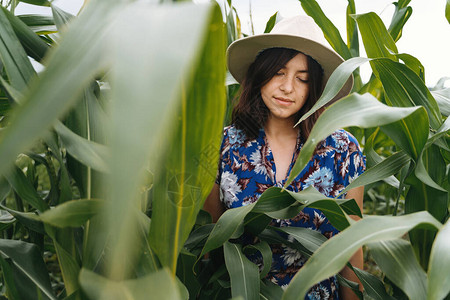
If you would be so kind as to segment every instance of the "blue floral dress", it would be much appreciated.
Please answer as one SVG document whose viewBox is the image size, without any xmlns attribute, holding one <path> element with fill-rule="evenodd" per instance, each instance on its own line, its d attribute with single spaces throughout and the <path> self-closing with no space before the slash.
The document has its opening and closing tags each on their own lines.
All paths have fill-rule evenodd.
<svg viewBox="0 0 450 300">
<path fill-rule="evenodd" d="M 273 186 L 282 187 L 288 177 L 275 181 L 276 168 L 271 150 L 268 144 L 264 130 L 260 129 L 259 135 L 256 139 L 247 141 L 243 131 L 236 129 L 233 125 L 225 128 L 221 149 L 219 167 L 216 182 L 220 187 L 220 198 L 227 209 L 246 205 L 255 202 L 266 189 Z M 327 197 L 334 197 L 365 170 L 365 159 L 359 147 L 357 140 L 349 133 L 344 130 L 338 130 L 332 134 L 320 143 L 314 155 L 302 172 L 294 179 L 287 189 L 296 192 L 300 191 L 311 185 Z M 272 245 L 273 261 L 271 269 L 267 277 L 273 282 L 285 288 L 297 272 L 307 260 L 298 251 L 282 244 Z M 273 220 L 271 226 L 293 226 L 309 228 L 320 232 L 328 238 L 338 233 L 319 209 L 306 208 L 292 219 L 284 220 Z M 316 285 L 310 290 L 305 299 L 338 299 L 338 288 L 335 276 Z M 293 154 L 288 173 L 289 175 L 303 145 L 298 136 L 296 150 Z"/>
</svg>

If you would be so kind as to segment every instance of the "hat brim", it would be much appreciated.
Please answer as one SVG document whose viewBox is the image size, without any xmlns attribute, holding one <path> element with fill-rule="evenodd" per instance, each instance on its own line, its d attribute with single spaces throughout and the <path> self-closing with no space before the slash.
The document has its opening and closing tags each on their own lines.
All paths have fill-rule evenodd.
<svg viewBox="0 0 450 300">
<path fill-rule="evenodd" d="M 345 60 L 333 50 L 319 43 L 309 39 L 293 35 L 283 34 L 275 34 L 267 33 L 265 34 L 257 35 L 244 38 L 237 40 L 230 45 L 227 50 L 227 62 L 228 68 L 232 76 L 241 84 L 250 65 L 252 64 L 258 54 L 265 49 L 277 47 L 288 48 L 296 50 L 310 56 L 314 59 L 322 66 L 324 73 L 323 84 L 326 85 L 331 73 Z M 337 95 L 329 104 L 349 94 L 353 85 L 353 76 L 351 76 Z"/>
</svg>

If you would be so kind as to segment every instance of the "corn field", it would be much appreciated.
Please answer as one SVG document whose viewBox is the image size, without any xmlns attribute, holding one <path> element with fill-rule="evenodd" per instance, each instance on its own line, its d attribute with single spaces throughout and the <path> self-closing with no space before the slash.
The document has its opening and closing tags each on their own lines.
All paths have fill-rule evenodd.
<svg viewBox="0 0 450 300">
<path fill-rule="evenodd" d="M 365 247 L 367 270 L 352 268 L 365 289 L 361 293 L 355 283 L 339 278 L 340 284 L 351 287 L 360 299 L 450 299 L 449 142 L 450 89 L 445 87 L 445 78 L 431 89 L 424 84 L 425 68 L 417 58 L 398 51 L 396 44 L 412 12 L 409 0 L 397 0 L 391 23 L 385 25 L 376 13 L 357 14 L 355 0 L 349 0 L 343 11 L 347 17 L 347 42 L 314 0 L 300 0 L 303 9 L 319 25 L 330 44 L 346 61 L 333 73 L 319 101 L 300 121 L 332 100 L 350 76 L 354 75 L 355 83 L 351 94 L 326 108 L 304 144 L 286 185 L 302 171 L 320 141 L 339 128 L 347 128 L 360 142 L 367 160 L 367 170 L 346 189 L 365 185 L 364 212 L 361 216 L 355 200 L 327 198 L 311 187 L 296 194 L 273 186 L 253 204 L 226 211 L 215 225 L 202 206 L 214 183 L 223 128 L 230 121 L 230 109 L 240 87 L 227 76 L 225 53 L 227 45 L 241 36 L 240 20 L 230 0 L 225 3 L 196 4 L 189 1 L 155 4 L 141 1 L 107 0 L 89 0 L 78 16 L 71 15 L 46 0 L 25 0 L 21 2 L 51 7 L 52 16 L 14 15 L 18 1 L 2 1 L 0 9 L 0 238 L 0 299 L 7 299 L 286 299 L 302 299 L 314 284 L 339 272 L 358 248 Z M 288 230 L 294 241 L 285 239 L 269 224 L 272 218 L 290 218 L 306 207 L 320 208 L 340 233 L 328 240 L 316 232 Z M 284 243 L 310 258 L 285 290 L 265 279 L 271 263 L 270 243 Z M 258 244 L 243 247 L 238 239 L 246 231 L 258 237 Z M 260 251 L 265 267 L 260 270 L 246 256 Z M 371 65 L 371 79 L 363 83 L 358 69 L 365 64 Z M 266 31 L 270 31 L 278 17 L 275 13 L 267 22 Z M 449 1 L 441 17 L 450 21 Z M 39 62 L 44 67 L 38 73 L 31 61 Z M 363 218 L 355 223 L 348 215 L 358 214 Z M 365 49 L 367 57 L 360 57 L 360 46 Z"/>
</svg>

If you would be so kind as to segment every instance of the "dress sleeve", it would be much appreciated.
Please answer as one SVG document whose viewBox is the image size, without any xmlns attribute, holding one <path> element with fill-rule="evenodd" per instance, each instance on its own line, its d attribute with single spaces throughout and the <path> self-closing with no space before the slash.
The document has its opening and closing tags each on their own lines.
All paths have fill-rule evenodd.
<svg viewBox="0 0 450 300">
<path fill-rule="evenodd" d="M 348 133 L 349 142 L 348 157 L 347 155 L 348 165 L 348 177 L 345 183 L 345 187 L 349 184 L 364 172 L 366 168 L 366 159 L 361 150 L 358 142 L 354 136 Z"/>
</svg>

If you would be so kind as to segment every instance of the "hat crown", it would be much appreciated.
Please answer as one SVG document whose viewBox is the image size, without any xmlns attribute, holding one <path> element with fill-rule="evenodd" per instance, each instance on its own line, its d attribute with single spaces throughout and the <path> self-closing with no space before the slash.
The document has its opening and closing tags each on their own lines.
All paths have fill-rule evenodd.
<svg viewBox="0 0 450 300">
<path fill-rule="evenodd" d="M 292 17 L 285 18 L 275 24 L 270 34 L 283 34 L 301 37 L 314 41 L 328 48 L 328 43 L 325 38 L 319 26 L 314 22 L 313 18 L 307 16 L 300 15 Z"/>
</svg>

